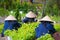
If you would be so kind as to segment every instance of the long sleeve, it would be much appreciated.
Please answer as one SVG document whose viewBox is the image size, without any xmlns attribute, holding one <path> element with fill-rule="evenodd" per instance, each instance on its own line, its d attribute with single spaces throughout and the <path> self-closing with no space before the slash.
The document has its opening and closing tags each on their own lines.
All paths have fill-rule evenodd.
<svg viewBox="0 0 60 40">
<path fill-rule="evenodd" d="M 54 25 L 48 23 L 47 25 L 47 29 L 48 29 L 50 34 L 52 34 L 56 32 L 55 28 L 54 30 Z"/>
</svg>

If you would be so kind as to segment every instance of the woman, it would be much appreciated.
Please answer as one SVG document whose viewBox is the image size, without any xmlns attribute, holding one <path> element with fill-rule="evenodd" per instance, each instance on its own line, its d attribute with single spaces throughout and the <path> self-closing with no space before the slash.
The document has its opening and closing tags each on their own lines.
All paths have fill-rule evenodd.
<svg viewBox="0 0 60 40">
<path fill-rule="evenodd" d="M 25 19 L 22 20 L 23 23 L 33 22 L 37 21 L 35 20 L 36 16 L 31 10 L 28 14 L 27 13 Z"/>
<path fill-rule="evenodd" d="M 45 33 L 51 34 L 51 35 L 55 33 L 56 31 L 54 28 L 53 23 L 52 25 L 53 21 L 47 16 L 46 16 L 39 21 L 41 22 L 35 30 L 36 32 L 36 38 L 42 37 L 40 36 L 47 34 Z"/>
<path fill-rule="evenodd" d="M 15 18 L 11 15 L 9 16 L 5 19 L 4 27 L 2 33 L 2 38 L 4 36 L 4 32 L 8 29 L 13 30 L 13 29 L 17 30 L 20 26 L 20 25 Z"/>
</svg>

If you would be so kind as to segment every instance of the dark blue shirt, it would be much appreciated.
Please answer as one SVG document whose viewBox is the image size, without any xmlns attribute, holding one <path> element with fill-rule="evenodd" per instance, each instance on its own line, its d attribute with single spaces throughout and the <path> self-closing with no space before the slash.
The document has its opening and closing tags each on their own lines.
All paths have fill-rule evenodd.
<svg viewBox="0 0 60 40">
<path fill-rule="evenodd" d="M 44 26 L 44 23 L 39 24 L 37 28 L 35 29 L 36 33 L 36 38 L 40 37 L 41 36 L 47 34 L 45 33 L 53 34 L 55 31 L 54 27 L 53 26 L 53 25 L 48 22 L 46 22 Z"/>
<path fill-rule="evenodd" d="M 5 30 L 10 29 L 11 30 L 16 29 L 20 27 L 20 24 L 16 21 L 7 21 L 9 20 L 5 21 L 4 26 L 2 33 L 4 33 Z"/>
<path fill-rule="evenodd" d="M 27 17 L 21 21 L 24 23 L 32 22 L 36 22 L 35 18 L 27 18 Z"/>
</svg>

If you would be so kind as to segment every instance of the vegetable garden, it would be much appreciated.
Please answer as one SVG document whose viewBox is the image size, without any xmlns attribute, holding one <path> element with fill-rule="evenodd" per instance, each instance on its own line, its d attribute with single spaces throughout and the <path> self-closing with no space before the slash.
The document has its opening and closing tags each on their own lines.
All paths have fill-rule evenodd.
<svg viewBox="0 0 60 40">
<path fill-rule="evenodd" d="M 36 40 L 34 39 L 39 40 L 54 40 L 53 36 L 52 38 L 50 34 L 48 34 L 44 35 L 37 39 L 35 37 L 35 29 L 39 23 L 40 22 L 36 22 L 32 23 L 27 24 L 26 22 L 26 24 L 22 24 L 22 25 L 17 31 L 15 30 L 12 31 L 10 30 L 5 31 L 4 35 L 5 33 L 5 36 L 7 36 L 11 37 L 12 40 Z M 60 26 L 59 28 L 60 24 L 54 24 L 54 28 L 59 32 L 60 32 Z M 3 24 L 0 24 L 0 34 L 3 28 Z"/>
</svg>

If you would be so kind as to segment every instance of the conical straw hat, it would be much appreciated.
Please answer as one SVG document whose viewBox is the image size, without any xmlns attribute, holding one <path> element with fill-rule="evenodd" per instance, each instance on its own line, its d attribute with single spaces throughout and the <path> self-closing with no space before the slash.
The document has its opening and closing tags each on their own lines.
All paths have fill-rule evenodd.
<svg viewBox="0 0 60 40">
<path fill-rule="evenodd" d="M 46 16 L 39 21 L 46 21 L 53 22 L 50 18 L 49 16 Z"/>
<path fill-rule="evenodd" d="M 15 20 L 17 19 L 13 16 L 12 15 L 8 16 L 5 20 Z"/>
<path fill-rule="evenodd" d="M 26 13 L 26 17 L 31 18 L 35 18 L 36 17 L 36 13 L 35 15 L 31 10 L 30 13 L 29 11 L 27 15 Z"/>
</svg>

